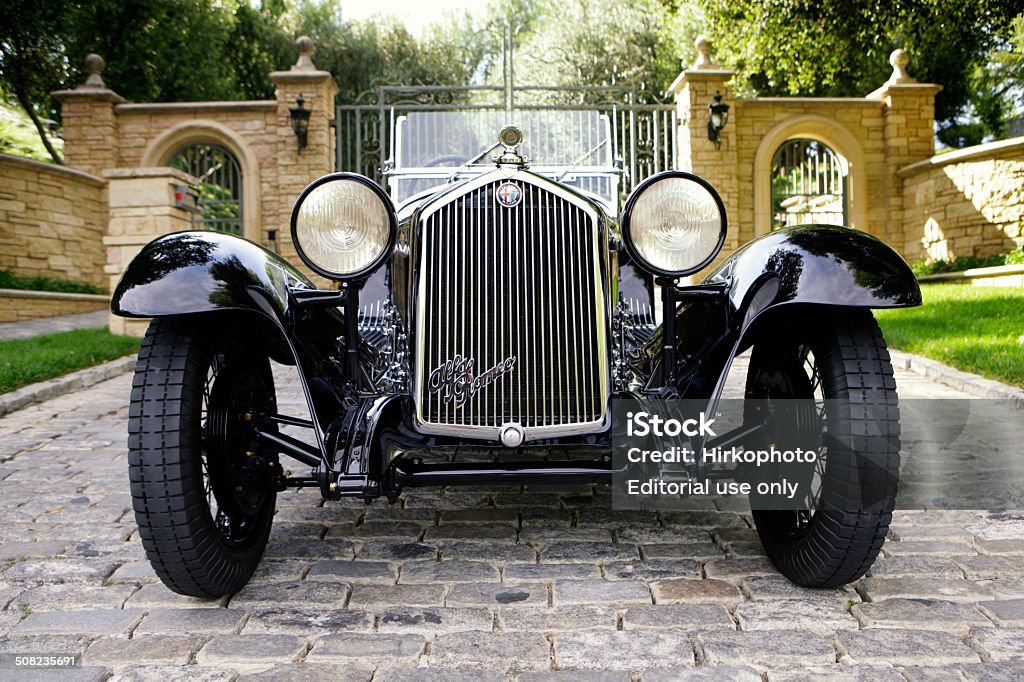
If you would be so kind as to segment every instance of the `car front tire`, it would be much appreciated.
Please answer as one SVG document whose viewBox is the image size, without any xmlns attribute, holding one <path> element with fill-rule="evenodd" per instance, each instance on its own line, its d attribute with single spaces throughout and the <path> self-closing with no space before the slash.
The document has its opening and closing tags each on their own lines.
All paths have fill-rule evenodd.
<svg viewBox="0 0 1024 682">
<path fill-rule="evenodd" d="M 133 508 L 145 552 L 160 580 L 175 593 L 196 597 L 217 597 L 240 590 L 254 572 L 266 547 L 275 507 L 276 494 L 270 476 L 277 464 L 276 455 L 259 452 L 249 422 L 254 411 L 276 411 L 273 381 L 267 357 L 180 320 L 156 319 L 150 325 L 140 351 L 134 377 L 129 412 L 129 463 Z M 257 470 L 247 458 L 259 457 L 263 465 Z"/>
<path fill-rule="evenodd" d="M 900 462 L 898 404 L 892 366 L 883 336 L 869 309 L 839 309 L 826 312 L 810 309 L 772 324 L 770 334 L 754 344 L 746 385 L 746 398 L 760 401 L 814 399 L 819 421 L 816 434 L 826 450 L 817 477 L 818 491 L 806 510 L 790 511 L 756 509 L 751 513 L 765 551 L 778 570 L 801 587 L 836 587 L 860 578 L 873 564 L 886 538 L 895 502 Z"/>
</svg>

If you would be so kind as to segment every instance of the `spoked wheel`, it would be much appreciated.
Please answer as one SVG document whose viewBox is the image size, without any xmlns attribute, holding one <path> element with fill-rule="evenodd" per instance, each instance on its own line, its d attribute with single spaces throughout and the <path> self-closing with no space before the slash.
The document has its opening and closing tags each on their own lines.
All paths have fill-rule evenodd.
<svg viewBox="0 0 1024 682">
<path fill-rule="evenodd" d="M 876 559 L 889 528 L 899 474 L 899 414 L 893 373 L 884 339 L 870 311 L 856 309 L 789 318 L 770 331 L 786 330 L 782 336 L 755 342 L 747 375 L 746 396 L 771 409 L 775 400 L 780 407 L 773 416 L 776 425 L 819 453 L 813 469 L 806 471 L 803 489 L 809 491 L 798 510 L 753 510 L 753 518 L 767 555 L 780 571 L 799 586 L 830 587 L 845 584 L 862 576 Z"/>
<path fill-rule="evenodd" d="M 274 480 L 279 468 L 276 454 L 263 451 L 257 444 L 252 426 L 255 415 L 276 412 L 276 399 L 268 359 L 260 353 L 247 352 L 238 344 L 212 339 L 179 322 L 156 319 L 151 324 L 139 354 L 129 412 L 129 462 L 134 510 L 144 548 L 158 576 L 173 591 L 190 596 L 213 597 L 236 591 L 243 586 L 255 570 L 267 544 L 275 506 Z"/>
</svg>

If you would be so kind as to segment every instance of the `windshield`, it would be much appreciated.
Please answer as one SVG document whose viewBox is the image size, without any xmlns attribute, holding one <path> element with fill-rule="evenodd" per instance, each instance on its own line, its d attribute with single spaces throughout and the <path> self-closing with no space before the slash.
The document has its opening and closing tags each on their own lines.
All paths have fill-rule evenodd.
<svg viewBox="0 0 1024 682">
<path fill-rule="evenodd" d="M 418 193 L 494 169 L 491 157 L 500 153 L 501 147 L 497 143 L 498 131 L 507 124 L 518 125 L 523 131 L 525 138 L 519 152 L 529 159 L 531 171 L 597 195 L 612 207 L 617 199 L 619 174 L 614 165 L 613 137 L 609 117 L 596 111 L 560 110 L 505 111 L 414 111 L 396 119 L 393 166 L 387 174 L 392 197 L 398 204 Z"/>
</svg>

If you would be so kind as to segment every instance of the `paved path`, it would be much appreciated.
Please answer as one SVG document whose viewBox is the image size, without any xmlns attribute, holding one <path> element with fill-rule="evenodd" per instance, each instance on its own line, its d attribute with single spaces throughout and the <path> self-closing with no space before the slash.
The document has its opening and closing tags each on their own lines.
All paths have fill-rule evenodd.
<svg viewBox="0 0 1024 682">
<path fill-rule="evenodd" d="M 794 587 L 767 563 L 744 509 L 715 510 L 709 501 L 687 512 L 614 513 L 606 489 L 587 485 L 569 490 L 488 488 L 413 491 L 404 495 L 399 506 L 347 502 L 323 504 L 312 491 L 282 493 L 268 554 L 250 585 L 230 598 L 203 602 L 174 595 L 156 581 L 138 542 L 127 489 L 125 433 L 129 375 L 0 417 L 0 612 L 0 652 L 84 652 L 84 669 L 53 672 L 51 679 L 171 679 L 488 680 L 881 680 L 1022 679 L 1024 663 L 1024 514 L 940 511 L 897 512 L 884 554 L 867 578 L 846 589 L 811 590 Z M 899 375 L 902 396 L 961 395 L 913 375 Z M 283 388 L 282 402 L 298 403 L 297 395 Z M 10 671 L 0 670 L 0 679 L 22 679 Z"/>
<path fill-rule="evenodd" d="M 105 310 L 18 322 L 0 323 L 0 340 L 21 339 L 45 334 L 49 334 L 87 328 L 101 328 L 107 326 L 109 313 Z"/>
</svg>

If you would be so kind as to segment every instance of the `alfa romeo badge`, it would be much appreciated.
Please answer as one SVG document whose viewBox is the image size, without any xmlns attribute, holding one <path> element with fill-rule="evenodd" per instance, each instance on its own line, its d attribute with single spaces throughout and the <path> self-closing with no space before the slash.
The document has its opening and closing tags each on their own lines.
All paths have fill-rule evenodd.
<svg viewBox="0 0 1024 682">
<path fill-rule="evenodd" d="M 504 182 L 497 187 L 495 191 L 495 196 L 498 203 L 507 208 L 514 207 L 519 204 L 522 198 L 522 191 L 520 187 L 514 183 L 510 182 Z"/>
</svg>

